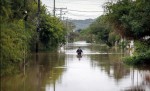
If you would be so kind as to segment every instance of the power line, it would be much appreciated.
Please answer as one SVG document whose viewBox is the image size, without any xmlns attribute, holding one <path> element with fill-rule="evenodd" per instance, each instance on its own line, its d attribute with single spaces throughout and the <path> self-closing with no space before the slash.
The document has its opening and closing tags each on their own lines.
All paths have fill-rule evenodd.
<svg viewBox="0 0 150 91">
<path fill-rule="evenodd" d="M 62 12 L 66 12 L 62 10 L 68 9 L 66 8 L 56 8 L 54 9 L 59 9 L 60 11 L 60 15 L 59 13 L 61 21 L 62 19 L 62 15 L 66 14 Z"/>
<path fill-rule="evenodd" d="M 103 11 L 86 11 L 76 10 L 68 9 L 66 10 L 71 11 L 82 12 L 105 12 Z"/>
<path fill-rule="evenodd" d="M 66 10 L 70 11 L 83 12 L 105 12 L 103 11 L 88 11 L 76 10 L 68 9 Z M 54 7 L 47 6 L 46 7 L 52 8 Z"/>
<path fill-rule="evenodd" d="M 87 15 L 83 14 L 85 15 L 81 14 L 75 14 L 68 12 L 67 13 L 67 14 L 75 16 L 80 16 L 89 17 L 94 15 Z"/>
<path fill-rule="evenodd" d="M 80 2 L 65 2 L 63 1 L 63 2 L 62 1 L 57 1 L 57 3 L 59 3 L 59 4 L 68 4 L 71 3 L 71 4 L 81 4 Z M 82 3 L 82 5 L 101 5 L 101 4 L 99 4 L 100 2 L 97 3 L 93 3 L 91 4 L 89 3 L 87 4 L 87 3 L 84 3 L 84 4 Z M 52 1 L 50 1 L 52 3 Z M 82 1 L 82 0 L 79 1 Z M 84 0 L 83 1 L 84 1 Z"/>
</svg>

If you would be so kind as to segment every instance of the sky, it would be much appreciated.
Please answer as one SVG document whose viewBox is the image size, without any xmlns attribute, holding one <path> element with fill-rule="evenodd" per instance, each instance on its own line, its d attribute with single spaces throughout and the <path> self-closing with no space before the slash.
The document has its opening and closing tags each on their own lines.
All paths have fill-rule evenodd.
<svg viewBox="0 0 150 91">
<path fill-rule="evenodd" d="M 56 6 L 56 8 L 67 8 L 62 10 L 63 11 L 62 15 L 63 13 L 62 17 L 70 19 L 82 20 L 87 19 L 94 19 L 103 14 L 103 10 L 104 11 L 102 7 L 103 6 L 105 2 L 110 1 L 108 0 L 55 0 Z M 53 12 L 54 0 L 41 0 L 43 5 L 47 6 L 48 11 L 52 14 L 53 14 Z M 58 16 L 59 18 L 60 14 L 60 9 L 56 9 L 56 16 Z"/>
</svg>

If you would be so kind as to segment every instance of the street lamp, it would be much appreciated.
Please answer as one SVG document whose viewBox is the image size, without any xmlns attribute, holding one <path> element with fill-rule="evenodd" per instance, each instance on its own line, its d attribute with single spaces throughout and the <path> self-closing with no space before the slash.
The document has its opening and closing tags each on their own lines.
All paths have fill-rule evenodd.
<svg viewBox="0 0 150 91">
<path fill-rule="evenodd" d="M 28 15 L 27 16 L 27 11 L 26 10 L 23 12 L 24 16 L 24 21 L 27 21 Z"/>
<path fill-rule="evenodd" d="M 28 16 L 26 9 L 23 13 L 24 17 L 23 20 L 24 18 L 24 23 L 25 29 L 26 31 L 26 23 Z"/>
<path fill-rule="evenodd" d="M 24 28 L 26 32 L 26 23 L 28 16 L 26 9 L 23 13 L 24 17 L 23 16 L 24 24 Z M 23 51 L 24 51 L 23 55 L 24 54 L 23 66 L 24 64 L 24 76 L 25 74 L 25 64 L 26 52 L 25 46 L 23 44 L 24 48 Z"/>
</svg>

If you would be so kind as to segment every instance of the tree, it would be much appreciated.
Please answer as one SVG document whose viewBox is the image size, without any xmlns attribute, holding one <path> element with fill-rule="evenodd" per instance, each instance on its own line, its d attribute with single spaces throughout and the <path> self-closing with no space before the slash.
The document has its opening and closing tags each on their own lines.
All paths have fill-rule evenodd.
<svg viewBox="0 0 150 91">
<path fill-rule="evenodd" d="M 97 36 L 97 38 L 98 40 L 96 41 L 100 41 L 106 44 L 110 47 L 113 46 L 115 41 L 119 41 L 119 40 L 120 38 L 114 33 L 113 32 L 112 28 L 108 22 L 106 20 L 107 17 L 103 15 L 101 16 L 98 18 L 97 18 L 95 22 L 94 22 L 90 25 L 90 29 L 91 31 L 90 32 L 96 36 Z M 118 37 L 119 39 L 117 39 Z M 112 38 L 113 37 L 115 38 Z"/>
<path fill-rule="evenodd" d="M 0 3 L 1 12 L 0 15 L 0 28 L 1 26 L 0 35 L 0 49 L 1 53 L 0 58 L 1 58 L 0 62 L 1 76 L 2 76 L 19 72 L 19 67 L 23 64 L 23 60 L 25 57 L 25 55 L 29 54 L 35 47 L 35 41 L 37 41 L 37 30 L 36 32 L 37 24 L 37 6 L 38 6 L 35 0 L 1 0 Z M 65 43 L 65 40 L 66 30 L 62 22 L 57 18 L 52 18 L 52 16 L 46 11 L 46 7 L 45 6 L 41 4 L 41 29 L 40 39 L 43 44 L 44 48 L 45 46 L 48 47 L 57 46 Z M 24 12 L 27 11 L 27 17 L 26 18 Z M 49 43 L 50 45 L 46 44 Z"/>
<path fill-rule="evenodd" d="M 40 33 L 40 39 L 41 43 L 43 43 L 46 48 L 54 47 L 55 45 L 55 47 L 59 45 L 59 44 L 63 44 L 65 43 L 65 39 L 66 31 L 63 23 L 58 19 L 54 17 L 51 17 L 51 16 L 47 14 L 46 16 L 46 14 L 42 14 L 41 17 L 40 30 L 39 35 Z"/>
<path fill-rule="evenodd" d="M 150 2 L 147 0 L 142 1 L 140 0 L 134 0 L 136 1 L 128 0 L 121 0 L 116 3 L 112 4 L 108 4 L 107 6 L 107 10 L 110 11 L 105 15 L 108 17 L 108 21 L 113 25 L 114 29 L 124 37 L 128 38 L 129 39 L 141 40 L 146 36 L 150 36 L 150 25 L 149 27 L 150 21 L 149 23 L 150 19 Z"/>
<path fill-rule="evenodd" d="M 136 52 L 134 56 L 130 58 L 127 58 L 127 64 L 129 61 L 129 63 L 137 65 L 142 64 L 149 64 L 150 62 L 150 45 L 150 25 L 150 4 L 149 0 L 120 0 L 116 3 L 111 3 L 107 4 L 106 8 L 108 12 L 109 13 L 106 13 L 107 20 L 113 27 L 115 31 L 121 35 L 121 36 L 127 38 L 125 39 L 130 39 L 135 40 L 135 52 Z"/>
</svg>

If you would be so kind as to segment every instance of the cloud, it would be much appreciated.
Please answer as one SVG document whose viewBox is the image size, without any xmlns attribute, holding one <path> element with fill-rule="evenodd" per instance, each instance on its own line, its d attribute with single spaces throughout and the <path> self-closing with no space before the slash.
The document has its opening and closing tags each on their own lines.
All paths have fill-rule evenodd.
<svg viewBox="0 0 150 91">
<path fill-rule="evenodd" d="M 84 19 L 95 18 L 101 15 L 102 14 L 104 13 L 100 12 L 77 12 L 78 11 L 103 11 L 102 5 L 108 0 L 55 0 L 56 2 L 56 7 L 59 8 L 63 8 L 61 7 L 66 8 L 68 9 L 68 15 L 67 12 L 65 17 L 66 17 L 77 19 Z M 53 7 L 53 0 L 42 0 L 42 3 L 46 5 L 46 6 L 50 6 L 52 7 L 47 9 L 52 13 Z M 73 12 L 74 11 L 69 11 L 69 9 L 71 10 L 76 10 L 76 12 L 75 11 Z"/>
</svg>

